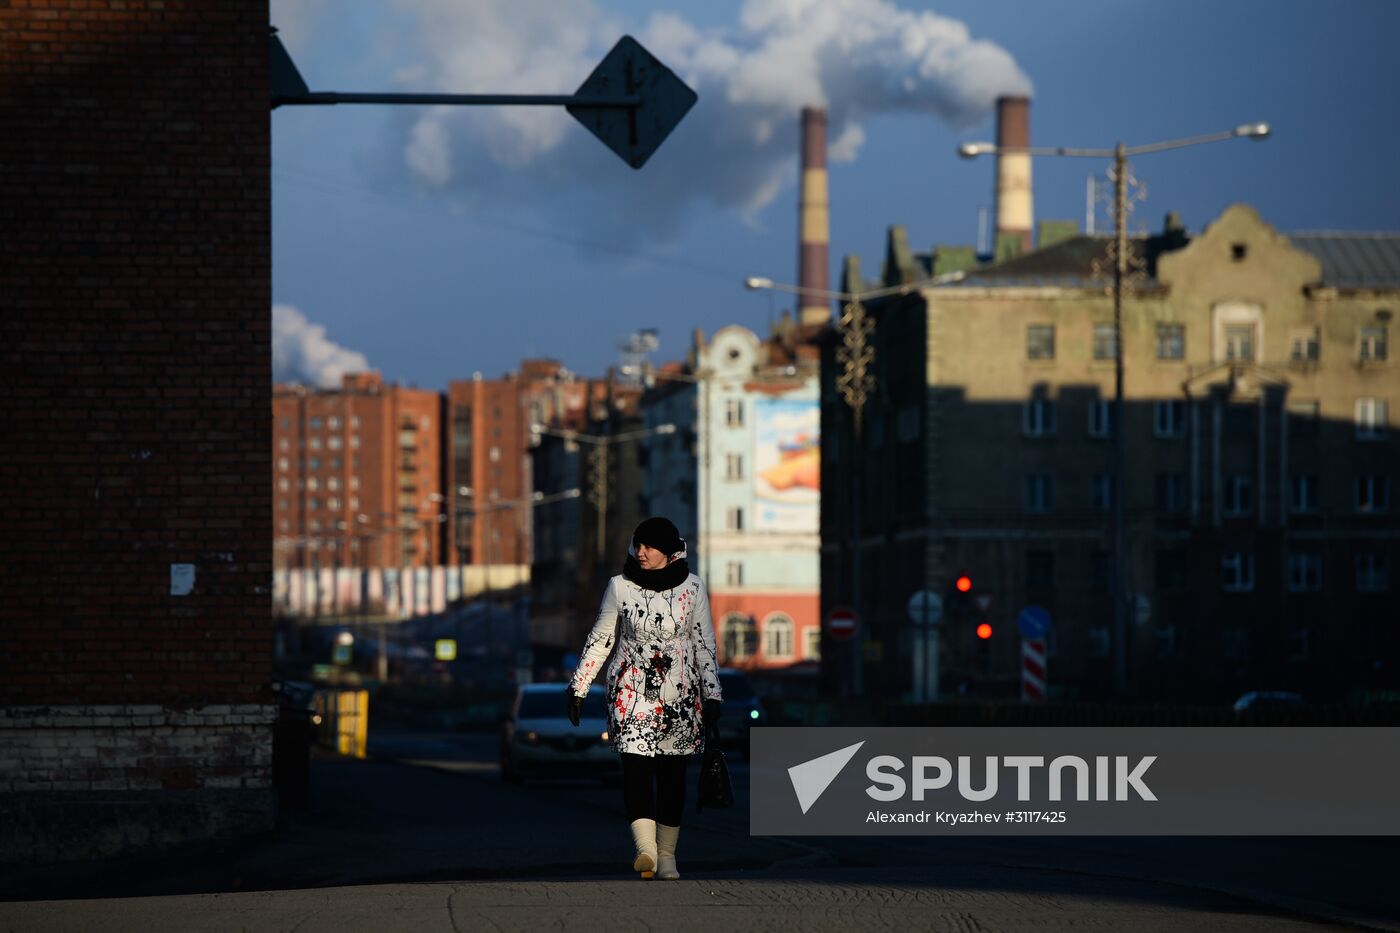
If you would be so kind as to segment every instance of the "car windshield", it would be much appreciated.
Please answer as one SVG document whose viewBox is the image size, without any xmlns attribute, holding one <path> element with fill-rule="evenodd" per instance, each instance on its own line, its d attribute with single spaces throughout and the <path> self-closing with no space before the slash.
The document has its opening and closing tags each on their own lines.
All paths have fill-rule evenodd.
<svg viewBox="0 0 1400 933">
<path fill-rule="evenodd" d="M 564 718 L 567 714 L 567 704 L 565 688 L 561 686 L 558 690 L 534 690 L 525 692 L 522 696 L 518 714 L 518 719 Z M 582 713 L 582 718 L 601 719 L 606 718 L 604 694 L 602 690 L 591 690 L 585 700 Z"/>
<path fill-rule="evenodd" d="M 741 673 L 723 673 L 719 675 L 721 689 L 724 701 L 729 702 L 745 702 L 754 698 L 754 693 L 746 676 Z"/>
</svg>

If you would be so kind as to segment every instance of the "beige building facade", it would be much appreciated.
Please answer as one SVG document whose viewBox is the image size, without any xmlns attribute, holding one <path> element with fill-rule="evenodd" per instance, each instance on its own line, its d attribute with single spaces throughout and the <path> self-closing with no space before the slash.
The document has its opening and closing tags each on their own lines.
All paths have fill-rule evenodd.
<svg viewBox="0 0 1400 933">
<path fill-rule="evenodd" d="M 991 604 L 985 613 L 946 619 L 941 627 L 940 694 L 1016 696 L 1022 648 L 1015 620 L 1027 606 L 1041 606 L 1051 617 L 1049 683 L 1052 697 L 1097 698 L 1113 694 L 1114 637 L 1110 592 L 1115 432 L 1124 429 L 1125 586 L 1131 608 L 1125 638 L 1129 698 L 1217 704 L 1248 690 L 1294 690 L 1321 702 L 1395 686 L 1400 655 L 1394 612 L 1400 533 L 1389 497 L 1400 449 L 1393 423 L 1400 376 L 1387 348 L 1400 304 L 1400 234 L 1280 234 L 1248 207 L 1236 204 L 1193 239 L 1171 218 L 1160 233 L 1131 240 L 1136 270 L 1123 311 L 1124 413 L 1115 414 L 1113 305 L 1104 238 L 1076 236 L 1008 261 L 971 270 L 962 281 L 875 305 L 876 387 L 859 444 L 835 386 L 835 343 L 829 342 L 823 365 L 823 609 L 849 602 L 855 554 L 851 524 L 855 494 L 860 496 L 860 576 L 866 683 L 905 696 L 922 695 L 905 606 L 920 588 L 942 593 L 964 572 Z M 883 284 L 918 281 L 934 268 L 888 256 Z M 985 618 L 994 636 L 982 641 L 972 631 Z M 827 676 L 839 682 L 849 669 L 833 667 Z"/>
</svg>

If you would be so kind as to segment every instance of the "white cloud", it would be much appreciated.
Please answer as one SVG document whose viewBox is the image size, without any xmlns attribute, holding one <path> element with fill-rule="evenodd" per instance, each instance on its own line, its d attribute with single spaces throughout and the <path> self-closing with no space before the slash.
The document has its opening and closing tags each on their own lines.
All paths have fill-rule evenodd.
<svg viewBox="0 0 1400 933">
<path fill-rule="evenodd" d="M 890 0 L 745 0 L 735 26 L 701 30 L 676 12 L 656 12 L 636 31 L 637 39 L 699 93 L 699 102 L 641 173 L 634 173 L 557 107 L 486 107 L 401 110 L 393 115 L 401 134 L 383 155 L 427 190 L 518 203 L 550 202 L 618 238 L 668 233 L 699 203 L 734 210 L 750 220 L 795 179 L 800 107 L 819 104 L 828 107 L 832 162 L 856 160 L 865 138 L 861 122 L 882 114 L 924 114 L 961 127 L 981 119 L 1002 93 L 1030 93 L 1030 82 L 1007 51 L 992 42 L 972 38 L 963 22 L 929 12 L 904 10 Z M 412 44 L 397 56 L 414 67 L 400 75 L 404 88 L 457 92 L 554 93 L 573 91 L 628 25 L 593 0 L 396 0 L 396 8 L 411 24 Z"/>
<path fill-rule="evenodd" d="M 342 346 L 328 339 L 324 325 L 312 323 L 301 311 L 289 305 L 279 304 L 273 306 L 273 377 L 275 382 L 297 382 L 329 388 L 338 387 L 345 373 L 369 371 L 371 367 L 365 355 Z"/>
</svg>

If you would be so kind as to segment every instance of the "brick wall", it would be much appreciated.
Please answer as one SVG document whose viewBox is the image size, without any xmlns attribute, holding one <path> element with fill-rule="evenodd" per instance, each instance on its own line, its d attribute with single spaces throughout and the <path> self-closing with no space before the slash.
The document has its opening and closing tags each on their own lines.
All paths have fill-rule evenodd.
<svg viewBox="0 0 1400 933">
<path fill-rule="evenodd" d="M 0 547 L 4 581 L 0 700 L 6 722 L 3 754 L 15 769 L 3 785 L 9 793 L 58 793 L 33 775 L 78 772 L 92 790 L 159 786 L 166 795 L 232 790 L 267 795 L 270 704 L 270 225 L 267 3 L 242 0 L 9 0 L 0 3 L 0 231 Z M 171 596 L 171 564 L 194 564 L 196 580 L 189 596 Z M 250 721 L 231 724 L 220 707 L 238 708 Z M 90 751 L 140 748 L 136 757 Z"/>
</svg>

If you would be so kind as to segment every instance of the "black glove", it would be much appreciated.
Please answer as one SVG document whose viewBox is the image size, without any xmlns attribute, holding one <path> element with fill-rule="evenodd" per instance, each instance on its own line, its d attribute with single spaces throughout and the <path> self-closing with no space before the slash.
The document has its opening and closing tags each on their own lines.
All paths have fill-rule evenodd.
<svg viewBox="0 0 1400 933">
<path fill-rule="evenodd" d="M 715 726 L 720 716 L 721 705 L 721 701 L 717 699 L 706 699 L 703 704 L 702 717 L 704 726 L 708 730 Z"/>
<path fill-rule="evenodd" d="M 580 717 L 584 701 L 582 697 L 570 693 L 568 707 L 568 717 L 572 725 L 576 727 L 580 724 Z"/>
</svg>

